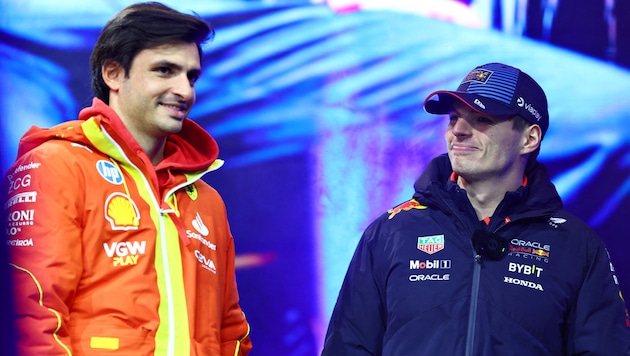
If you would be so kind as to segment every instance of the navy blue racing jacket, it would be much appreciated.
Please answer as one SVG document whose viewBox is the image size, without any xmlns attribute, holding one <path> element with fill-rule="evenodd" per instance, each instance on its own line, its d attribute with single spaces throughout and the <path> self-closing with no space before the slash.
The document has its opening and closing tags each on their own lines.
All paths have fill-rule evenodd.
<svg viewBox="0 0 630 356">
<path fill-rule="evenodd" d="M 414 198 L 390 210 L 375 220 L 365 231 L 352 258 L 331 318 L 322 355 L 329 356 L 364 355 L 446 355 L 487 356 L 630 355 L 630 322 L 606 248 L 596 233 L 580 220 L 562 209 L 562 202 L 543 165 L 536 163 L 526 171 L 526 183 L 516 191 L 507 193 L 488 223 L 480 222 L 464 191 L 455 183 L 448 157 L 443 155 L 434 159 L 416 182 Z"/>
</svg>

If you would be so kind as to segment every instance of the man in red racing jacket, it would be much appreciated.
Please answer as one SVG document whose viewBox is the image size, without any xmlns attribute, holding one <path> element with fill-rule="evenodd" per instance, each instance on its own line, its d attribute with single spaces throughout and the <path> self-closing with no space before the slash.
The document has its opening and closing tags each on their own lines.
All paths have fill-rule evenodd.
<svg viewBox="0 0 630 356">
<path fill-rule="evenodd" d="M 203 175 L 220 167 L 217 144 L 211 136 L 187 117 L 195 98 L 194 84 L 201 72 L 201 42 L 213 37 L 213 29 L 200 18 L 178 12 L 158 3 L 145 3 L 128 6 L 109 21 L 100 36 L 91 58 L 95 98 L 92 106 L 81 111 L 79 120 L 64 123 L 49 129 L 31 128 L 20 142 L 17 162 L 7 171 L 5 182 L 8 186 L 7 229 L 14 288 L 18 353 L 25 355 L 247 355 L 251 347 L 248 324 L 240 307 L 235 277 L 235 253 L 224 204 L 218 193 L 201 179 Z"/>
</svg>

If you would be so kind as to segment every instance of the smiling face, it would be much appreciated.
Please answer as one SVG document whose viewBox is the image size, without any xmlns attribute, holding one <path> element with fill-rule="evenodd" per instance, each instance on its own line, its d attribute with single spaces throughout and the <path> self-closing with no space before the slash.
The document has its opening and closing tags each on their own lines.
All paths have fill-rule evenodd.
<svg viewBox="0 0 630 356">
<path fill-rule="evenodd" d="M 449 157 L 454 172 L 469 183 L 477 181 L 489 181 L 507 179 L 517 180 L 521 179 L 526 161 L 521 154 L 532 152 L 529 134 L 530 129 L 520 130 L 515 129 L 513 120 L 506 116 L 491 116 L 480 114 L 459 101 L 455 101 L 449 116 L 449 123 L 445 135 Z"/>
<path fill-rule="evenodd" d="M 105 81 L 110 88 L 110 100 L 109 104 L 119 116 L 130 132 L 143 147 L 149 146 L 171 134 L 181 131 L 183 121 L 187 116 L 195 100 L 195 94 L 194 85 L 201 72 L 199 53 L 195 43 L 175 43 L 142 50 L 135 56 L 127 76 L 122 66 L 115 62 L 106 63 L 103 68 L 103 76 Z"/>
</svg>

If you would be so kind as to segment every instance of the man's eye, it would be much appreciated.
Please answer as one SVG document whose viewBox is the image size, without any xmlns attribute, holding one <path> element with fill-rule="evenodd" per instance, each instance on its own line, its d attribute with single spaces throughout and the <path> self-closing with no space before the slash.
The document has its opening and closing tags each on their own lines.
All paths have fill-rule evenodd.
<svg viewBox="0 0 630 356">
<path fill-rule="evenodd" d="M 167 67 L 160 67 L 156 68 L 156 71 L 161 74 L 169 74 L 171 73 L 171 69 Z"/>
</svg>

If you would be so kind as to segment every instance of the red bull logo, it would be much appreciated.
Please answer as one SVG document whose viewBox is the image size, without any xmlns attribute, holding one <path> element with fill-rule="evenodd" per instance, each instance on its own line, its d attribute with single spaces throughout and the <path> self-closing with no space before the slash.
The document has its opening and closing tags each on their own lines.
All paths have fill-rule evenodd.
<svg viewBox="0 0 630 356">
<path fill-rule="evenodd" d="M 517 238 L 515 238 L 510 241 L 509 251 L 509 255 L 543 262 L 548 263 L 550 256 L 551 245 L 546 244 L 536 241 L 522 240 Z"/>
<path fill-rule="evenodd" d="M 388 219 L 392 219 L 394 216 L 402 211 L 408 211 L 412 209 L 426 209 L 427 207 L 423 205 L 422 205 L 417 201 L 414 199 L 412 199 L 399 205 L 394 208 L 390 209 L 387 212 L 391 215 L 389 215 Z"/>
<path fill-rule="evenodd" d="M 466 78 L 462 81 L 462 85 L 463 83 L 472 82 L 478 82 L 484 84 L 485 84 L 493 73 L 493 72 L 485 69 L 477 68 L 469 73 Z"/>
<path fill-rule="evenodd" d="M 550 253 L 541 249 L 533 249 L 532 253 L 539 256 L 544 257 L 549 257 L 550 255 Z"/>
</svg>

